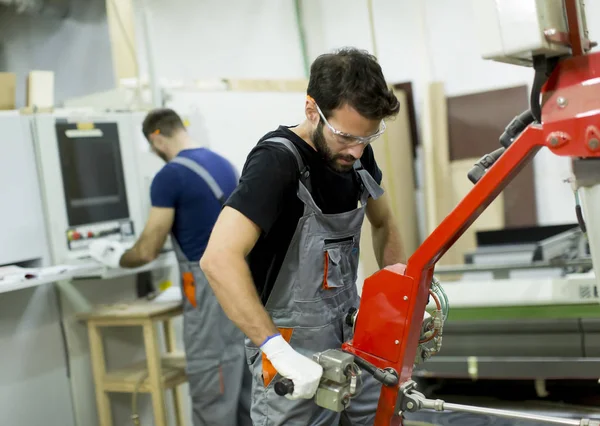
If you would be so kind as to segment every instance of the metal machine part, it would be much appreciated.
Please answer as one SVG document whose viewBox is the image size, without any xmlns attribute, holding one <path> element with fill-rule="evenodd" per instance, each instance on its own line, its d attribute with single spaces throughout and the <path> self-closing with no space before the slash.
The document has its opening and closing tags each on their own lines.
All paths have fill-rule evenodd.
<svg viewBox="0 0 600 426">
<path fill-rule="evenodd" d="M 565 10 L 560 2 L 553 0 L 537 0 L 519 1 L 476 0 L 472 2 L 476 15 L 481 18 L 477 20 L 478 39 L 483 58 L 516 65 L 531 66 L 535 56 L 554 57 L 569 54 L 571 41 L 569 35 L 571 11 L 576 22 L 579 21 L 578 30 L 581 46 L 581 51 L 588 51 L 594 44 L 588 38 L 585 23 L 585 13 L 582 0 L 574 0 L 572 8 Z"/>
<path fill-rule="evenodd" d="M 493 32 L 486 56 L 495 60 L 533 66 L 536 71 L 530 98 L 530 109 L 535 120 L 515 136 L 511 144 L 485 172 L 470 191 L 413 253 L 406 264 L 388 266 L 365 280 L 353 339 L 343 344 L 342 349 L 383 369 L 391 368 L 399 373 L 398 386 L 382 386 L 374 426 L 403 425 L 402 417 L 395 408 L 402 387 L 412 379 L 415 357 L 419 348 L 423 312 L 428 301 L 435 264 L 474 222 L 540 149 L 544 148 L 556 155 L 573 158 L 587 158 L 600 157 L 598 118 L 600 114 L 600 53 L 588 53 L 589 41 L 582 29 L 584 12 L 578 0 L 548 1 L 524 0 L 517 2 L 490 1 L 485 2 L 487 10 L 479 14 L 478 25 L 484 33 Z M 542 42 L 533 45 L 526 40 L 530 35 L 531 41 L 545 29 L 539 25 L 557 16 L 566 23 L 560 32 L 565 34 L 568 47 L 560 51 Z M 588 234 L 592 259 L 597 260 L 600 250 L 594 243 L 600 241 L 593 233 L 600 228 L 588 223 Z M 524 23 L 527 37 L 517 31 L 500 33 L 503 28 L 521 28 Z M 586 216 L 597 217 L 590 213 L 600 208 L 593 201 Z M 593 191 L 597 186 L 588 191 L 591 199 L 599 199 Z M 528 50 L 522 56 L 520 48 L 526 45 Z"/>
<path fill-rule="evenodd" d="M 577 227 L 573 229 L 551 237 L 537 243 L 533 256 L 533 261 L 542 261 L 547 260 L 551 261 L 559 259 L 581 259 L 589 256 L 587 248 L 587 240 L 583 231 Z"/>
<path fill-rule="evenodd" d="M 547 237 L 543 236 L 539 241 L 529 241 L 525 239 L 521 241 L 511 241 L 501 240 L 494 244 L 486 244 L 478 247 L 473 251 L 465 253 L 464 259 L 465 263 L 483 272 L 489 272 L 485 269 L 496 265 L 508 274 L 513 270 L 535 268 L 545 268 L 560 269 L 563 274 L 576 271 L 584 272 L 591 268 L 591 260 L 586 235 L 575 223 L 571 228 Z M 581 261 L 588 264 L 587 266 L 581 265 L 572 266 L 563 262 L 568 261 Z M 440 274 L 447 271 L 447 267 L 436 268 L 436 273 Z"/>
<path fill-rule="evenodd" d="M 540 149 L 545 148 L 556 155 L 574 158 L 600 158 L 600 130 L 597 125 L 600 114 L 600 53 L 589 53 L 591 44 L 585 28 L 585 15 L 582 0 L 523 0 L 517 1 L 475 0 L 484 57 L 499 61 L 534 67 L 535 73 L 530 99 L 531 117 L 523 117 L 529 124 L 516 124 L 504 142 L 509 146 L 491 163 L 492 156 L 482 163 L 474 187 L 412 254 L 406 265 L 399 264 L 387 266 L 365 280 L 359 310 L 353 322 L 355 329 L 353 339 L 342 344 L 342 350 L 355 355 L 355 362 L 365 363 L 370 371 L 397 373 L 397 381 L 382 387 L 373 426 L 402 426 L 404 412 L 424 408 L 442 411 L 447 409 L 486 413 L 506 417 L 547 421 L 554 424 L 598 426 L 598 422 L 585 419 L 576 421 L 451 404 L 439 400 L 431 401 L 415 391 L 412 378 L 416 355 L 423 343 L 422 334 L 423 313 L 434 288 L 432 281 L 435 264 L 474 222 Z M 584 205 L 587 218 L 597 217 L 600 184 L 585 190 Z M 600 227 L 590 220 L 588 234 L 593 262 L 597 268 L 600 254 Z M 442 294 L 437 309 L 445 320 Z M 433 339 L 436 334 L 432 333 L 427 337 Z"/>
<path fill-rule="evenodd" d="M 323 367 L 323 378 L 338 383 L 345 383 L 351 375 L 354 361 L 354 357 L 350 354 L 337 350 L 327 350 L 327 351 L 315 354 L 314 353 L 313 360 L 318 363 Z"/>
<path fill-rule="evenodd" d="M 133 142 L 132 115 L 127 113 L 107 113 L 92 115 L 65 110 L 35 115 L 33 121 L 33 130 L 43 203 L 49 231 L 49 240 L 52 260 L 56 263 L 84 261 L 89 255 L 88 248 L 91 241 L 98 239 L 114 239 L 128 245 L 133 243 L 143 225 L 142 221 L 143 215 L 141 201 L 144 197 L 139 190 L 137 167 L 137 149 Z"/>
<path fill-rule="evenodd" d="M 358 366 L 356 365 L 354 356 L 345 352 L 335 349 L 331 349 L 313 355 L 313 360 L 318 363 L 323 367 L 323 373 L 320 384 L 314 397 L 315 403 L 320 406 L 331 411 L 340 412 L 349 406 L 352 397 L 361 390 L 357 388 L 361 372 Z M 294 387 L 293 382 L 288 379 L 283 379 L 275 383 L 275 391 L 278 395 L 282 396 L 293 393 Z"/>
<path fill-rule="evenodd" d="M 349 382 L 342 384 L 327 380 L 322 380 L 313 399 L 317 405 L 329 410 L 336 412 L 340 412 L 347 408 L 350 404 L 351 397 L 352 395 Z"/>
<path fill-rule="evenodd" d="M 417 384 L 413 381 L 407 381 L 401 387 L 396 406 L 396 411 L 401 417 L 404 412 L 415 412 L 423 409 L 441 412 L 445 411 L 460 412 L 491 415 L 499 417 L 529 421 L 544 422 L 550 424 L 576 426 L 600 426 L 600 421 L 587 419 L 570 419 L 509 411 L 489 408 L 448 403 L 439 399 L 428 399 L 421 393 L 416 390 Z"/>
</svg>

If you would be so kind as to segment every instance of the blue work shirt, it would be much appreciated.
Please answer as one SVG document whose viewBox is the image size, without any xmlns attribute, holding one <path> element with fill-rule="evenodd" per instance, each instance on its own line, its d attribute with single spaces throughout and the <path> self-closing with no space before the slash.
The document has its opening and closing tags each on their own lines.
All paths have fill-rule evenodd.
<svg viewBox="0 0 600 426">
<path fill-rule="evenodd" d="M 156 174 L 152 182 L 150 193 L 152 207 L 175 208 L 175 215 L 172 231 L 180 246 L 189 261 L 199 261 L 205 250 L 213 227 L 222 208 L 220 203 L 204 180 L 194 172 L 181 164 L 169 162 Z M 193 160 L 207 170 L 220 187 L 227 199 L 233 191 L 238 183 L 237 172 L 231 163 L 225 158 L 206 148 L 195 148 L 181 151 L 178 156 Z"/>
</svg>

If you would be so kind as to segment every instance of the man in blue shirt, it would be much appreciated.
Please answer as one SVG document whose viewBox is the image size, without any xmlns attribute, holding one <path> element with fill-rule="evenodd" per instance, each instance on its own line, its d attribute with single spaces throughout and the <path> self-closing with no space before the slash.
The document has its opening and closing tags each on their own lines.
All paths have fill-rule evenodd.
<svg viewBox="0 0 600 426">
<path fill-rule="evenodd" d="M 194 426 L 213 426 L 252 425 L 249 412 L 251 380 L 245 359 L 244 336 L 240 329 L 225 315 L 199 266 L 199 260 L 203 254 L 213 227 L 226 200 L 236 187 L 238 178 L 236 171 L 229 161 L 208 149 L 195 146 L 180 117 L 172 109 L 157 109 L 150 112 L 143 122 L 142 130 L 154 153 L 167 163 L 154 177 L 151 187 L 151 210 L 144 230 L 132 248 L 125 251 L 119 243 L 98 241 L 90 247 L 91 256 L 112 267 L 135 268 L 157 259 L 167 237 L 170 233 L 179 264 L 184 308 L 184 343 L 186 354 L 188 380 L 192 402 Z"/>
</svg>

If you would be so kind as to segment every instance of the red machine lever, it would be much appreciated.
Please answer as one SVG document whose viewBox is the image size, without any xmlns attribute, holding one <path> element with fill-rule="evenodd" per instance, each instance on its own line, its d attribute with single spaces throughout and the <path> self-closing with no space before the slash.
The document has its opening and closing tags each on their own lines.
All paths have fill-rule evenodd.
<svg viewBox="0 0 600 426">
<path fill-rule="evenodd" d="M 467 195 L 430 235 L 409 259 L 405 271 L 402 264 L 384 268 L 365 280 L 360 307 L 356 320 L 354 340 L 344 344 L 343 349 L 383 369 L 390 368 L 398 373 L 400 383 L 396 386 L 382 388 L 374 426 L 402 426 L 402 419 L 397 404 L 400 387 L 411 379 L 415 357 L 418 349 L 421 327 L 435 264 L 544 145 L 557 155 L 575 157 L 600 157 L 600 150 L 590 149 L 590 143 L 586 138 L 592 125 L 599 128 L 600 118 L 600 52 L 590 55 L 571 57 L 559 63 L 543 89 L 542 125 L 533 124 L 526 128 L 487 171 Z"/>
</svg>

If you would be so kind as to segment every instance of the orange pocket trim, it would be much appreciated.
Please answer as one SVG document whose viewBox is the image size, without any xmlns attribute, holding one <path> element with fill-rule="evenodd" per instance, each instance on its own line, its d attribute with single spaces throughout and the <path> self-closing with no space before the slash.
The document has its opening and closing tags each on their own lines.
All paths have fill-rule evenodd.
<svg viewBox="0 0 600 426">
<path fill-rule="evenodd" d="M 328 251 L 325 251 L 324 256 L 324 268 L 323 287 L 325 289 L 331 289 L 328 285 L 328 276 L 329 260 L 329 256 Z"/>
<path fill-rule="evenodd" d="M 192 272 L 184 272 L 182 275 L 182 284 L 184 293 L 188 301 L 194 308 L 197 307 L 197 303 L 195 293 L 195 281 L 194 276 Z"/>
<path fill-rule="evenodd" d="M 262 357 L 262 375 L 265 388 L 268 387 L 277 374 L 277 372 L 271 363 L 263 352 Z M 293 330 L 292 328 L 278 328 L 278 330 L 286 342 L 290 342 L 292 336 Z"/>
</svg>

